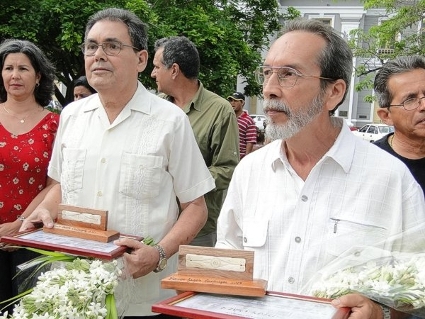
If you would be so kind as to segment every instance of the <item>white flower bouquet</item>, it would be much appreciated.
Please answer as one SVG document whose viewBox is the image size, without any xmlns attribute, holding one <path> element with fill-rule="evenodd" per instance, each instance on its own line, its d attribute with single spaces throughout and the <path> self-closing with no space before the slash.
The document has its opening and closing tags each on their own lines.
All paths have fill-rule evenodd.
<svg viewBox="0 0 425 319">
<path fill-rule="evenodd" d="M 27 264 L 35 265 L 30 277 L 39 275 L 35 286 L 9 300 L 3 301 L 0 305 L 7 303 L 0 311 L 0 319 L 117 319 L 123 316 L 133 292 L 134 278 L 127 273 L 123 258 L 116 259 L 108 262 L 97 259 L 82 257 L 28 247 L 26 248 L 42 255 Z M 20 300 L 14 307 L 13 314 L 1 313 L 4 308 Z M 147 245 L 153 246 L 155 243 L 152 237 L 147 236 L 142 242 Z M 52 265 L 51 269 L 44 271 L 46 265 Z"/>
<path fill-rule="evenodd" d="M 34 319 L 38 318 L 53 319 L 65 318 L 72 319 L 100 319 L 105 318 L 109 319 L 118 318 L 117 308 L 115 302 L 114 292 L 122 275 L 122 269 L 116 260 L 109 262 L 93 259 L 84 259 L 59 253 L 48 252 L 50 257 L 63 257 L 64 262 L 59 266 L 40 274 L 36 286 L 16 297 L 21 300 L 14 308 L 13 314 L 9 316 L 7 312 L 0 319 Z"/>
<path fill-rule="evenodd" d="M 359 293 L 377 302 L 402 312 L 408 313 L 425 319 L 425 253 L 407 253 L 391 252 L 371 247 L 365 248 L 355 248 L 349 251 L 326 267 L 313 279 L 304 292 L 317 297 L 333 299 L 349 293 Z"/>
</svg>

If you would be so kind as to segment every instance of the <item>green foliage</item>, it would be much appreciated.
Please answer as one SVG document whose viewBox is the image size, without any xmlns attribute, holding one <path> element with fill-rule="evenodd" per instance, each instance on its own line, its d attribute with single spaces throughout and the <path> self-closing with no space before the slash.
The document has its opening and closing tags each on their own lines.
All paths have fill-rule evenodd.
<svg viewBox="0 0 425 319">
<path fill-rule="evenodd" d="M 386 18 L 378 25 L 373 26 L 368 31 L 358 30 L 354 30 L 351 34 L 351 39 L 349 42 L 355 56 L 363 59 L 364 63 L 355 70 L 357 76 L 361 77 L 360 83 L 356 86 L 356 90 L 372 89 L 375 72 L 379 70 L 380 66 L 388 60 L 403 55 L 425 55 L 424 36 L 424 30 L 419 30 L 418 25 L 423 19 L 423 15 L 425 12 L 425 0 L 404 1 L 396 0 L 363 0 L 365 9 L 378 8 L 385 9 L 386 13 Z M 373 101 L 372 96 L 366 96 L 366 101 Z"/>
<path fill-rule="evenodd" d="M 201 58 L 201 80 L 206 87 L 225 97 L 234 90 L 238 74 L 246 79 L 245 95 L 260 95 L 260 88 L 255 82 L 253 74 L 256 66 L 261 63 L 261 51 L 269 46 L 269 36 L 279 30 L 281 21 L 299 16 L 299 12 L 291 7 L 283 16 L 279 16 L 277 0 L 247 0 L 243 1 L 231 0 L 212 1 L 208 0 L 34 0 L 1 0 L 2 6 L 0 13 L 0 40 L 11 38 L 27 39 L 36 43 L 54 63 L 57 69 L 57 79 L 67 87 L 72 88 L 74 79 L 84 74 L 84 61 L 79 46 L 83 41 L 86 22 L 92 14 L 104 8 L 111 7 L 126 8 L 136 13 L 149 27 L 149 50 L 150 62 L 153 57 L 153 45 L 155 40 L 166 36 L 177 35 L 185 35 L 197 45 Z M 148 88 L 156 89 L 156 85 L 150 76 L 153 64 L 149 63 L 148 68 L 140 75 L 140 79 Z M 63 106 L 72 101 L 72 90 L 68 90 L 65 97 L 57 88 L 56 97 Z"/>
</svg>

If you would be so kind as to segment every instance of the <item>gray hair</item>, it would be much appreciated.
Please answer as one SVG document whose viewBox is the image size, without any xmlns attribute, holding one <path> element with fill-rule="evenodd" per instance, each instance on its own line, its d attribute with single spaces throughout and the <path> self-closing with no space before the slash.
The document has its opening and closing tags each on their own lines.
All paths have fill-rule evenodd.
<svg viewBox="0 0 425 319">
<path fill-rule="evenodd" d="M 392 75 L 408 72 L 417 69 L 425 69 L 425 59 L 421 56 L 415 55 L 413 56 L 401 56 L 389 61 L 385 63 L 375 76 L 374 84 L 374 88 L 377 98 L 378 103 L 381 108 L 389 107 L 390 104 L 393 99 L 393 95 L 390 91 L 388 87 L 388 82 Z"/>
<path fill-rule="evenodd" d="M 91 29 L 95 23 L 102 20 L 115 21 L 120 21 L 124 23 L 128 28 L 129 35 L 131 39 L 132 45 L 139 50 L 148 50 L 148 40 L 147 25 L 140 20 L 133 12 L 127 10 L 116 8 L 107 8 L 96 13 L 91 16 L 88 21 L 86 26 L 85 35 L 85 39 L 87 39 L 88 34 Z"/>
<path fill-rule="evenodd" d="M 339 105 L 343 103 L 347 95 L 353 69 L 353 57 L 352 52 L 346 41 L 331 27 L 318 20 L 310 19 L 296 19 L 287 22 L 283 30 L 283 34 L 294 31 L 303 31 L 315 34 L 323 38 L 327 43 L 326 47 L 318 55 L 317 62 L 321 70 L 320 76 L 336 80 L 341 78 L 346 84 L 346 90 L 342 99 L 330 113 L 333 114 Z M 330 81 L 321 79 L 321 85 L 322 89 L 325 89 L 328 81 Z"/>
<path fill-rule="evenodd" d="M 48 59 L 41 49 L 37 47 L 34 43 L 25 40 L 7 39 L 0 46 L 0 53 L 1 69 L 3 69 L 5 60 L 8 55 L 12 53 L 21 53 L 26 55 L 29 59 L 36 73 L 40 75 L 39 85 L 34 89 L 34 96 L 38 104 L 44 107 L 48 105 L 51 100 L 54 93 L 55 67 Z M 0 77 L 0 102 L 5 102 L 7 99 L 7 94 L 2 77 Z"/>
<path fill-rule="evenodd" d="M 163 53 L 162 62 L 168 70 L 174 62 L 179 65 L 180 69 L 186 78 L 193 79 L 197 79 L 199 74 L 200 66 L 200 60 L 198 51 L 195 45 L 187 38 L 183 36 L 174 36 L 160 39 L 155 42 L 155 53 L 161 48 L 163 48 Z"/>
</svg>

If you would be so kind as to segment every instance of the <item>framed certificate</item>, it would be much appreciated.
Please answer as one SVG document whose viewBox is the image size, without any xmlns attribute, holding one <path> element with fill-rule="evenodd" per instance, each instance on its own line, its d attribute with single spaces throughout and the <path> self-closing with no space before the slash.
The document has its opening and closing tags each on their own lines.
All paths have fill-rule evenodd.
<svg viewBox="0 0 425 319">
<path fill-rule="evenodd" d="M 20 246 L 37 248 L 46 250 L 62 252 L 80 256 L 97 258 L 109 260 L 119 257 L 126 251 L 127 247 L 123 246 L 118 246 L 110 242 L 102 242 L 52 233 L 44 232 L 43 229 L 38 229 L 27 232 L 23 232 L 13 236 L 1 236 L 1 242 Z M 142 237 L 121 235 L 121 237 L 129 237 L 139 241 L 143 238 Z"/>
<path fill-rule="evenodd" d="M 181 317 L 199 319 L 208 319 L 212 318 L 223 319 L 237 319 L 248 318 L 263 319 L 290 318 L 297 319 L 301 318 L 306 319 L 347 319 L 350 313 L 350 308 L 345 308 L 337 309 L 332 306 L 329 299 L 322 299 L 298 295 L 269 292 L 263 297 L 245 297 L 203 293 L 185 292 L 167 300 L 157 303 L 152 306 L 152 311 Z"/>
</svg>

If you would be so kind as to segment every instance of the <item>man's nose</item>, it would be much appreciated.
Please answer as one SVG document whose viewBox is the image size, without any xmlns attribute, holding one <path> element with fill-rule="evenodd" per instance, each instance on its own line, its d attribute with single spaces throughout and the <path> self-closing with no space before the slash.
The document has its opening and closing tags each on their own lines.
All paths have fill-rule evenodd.
<svg viewBox="0 0 425 319">
<path fill-rule="evenodd" d="M 268 98 L 273 97 L 277 97 L 281 96 L 282 88 L 279 82 L 278 76 L 277 76 L 274 71 L 273 73 L 263 84 L 263 93 L 264 97 Z"/>
</svg>

